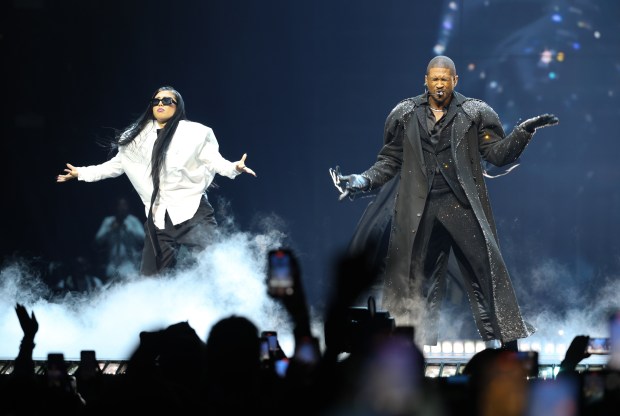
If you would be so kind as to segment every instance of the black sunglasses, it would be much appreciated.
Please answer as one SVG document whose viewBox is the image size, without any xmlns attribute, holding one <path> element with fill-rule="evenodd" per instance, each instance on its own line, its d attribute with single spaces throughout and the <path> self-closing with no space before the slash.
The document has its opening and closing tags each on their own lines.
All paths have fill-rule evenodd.
<svg viewBox="0 0 620 416">
<path fill-rule="evenodd" d="M 160 102 L 165 106 L 169 106 L 173 104 L 177 105 L 177 103 L 173 98 L 169 97 L 164 97 L 160 99 L 158 98 L 152 98 L 150 101 L 151 106 L 158 106 Z"/>
</svg>

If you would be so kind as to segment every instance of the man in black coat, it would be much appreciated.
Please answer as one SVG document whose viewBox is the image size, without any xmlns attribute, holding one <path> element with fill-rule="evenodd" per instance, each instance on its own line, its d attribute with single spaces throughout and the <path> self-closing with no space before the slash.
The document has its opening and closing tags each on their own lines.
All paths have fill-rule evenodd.
<svg viewBox="0 0 620 416">
<path fill-rule="evenodd" d="M 485 183 L 483 163 L 490 163 L 499 167 L 512 164 L 517 160 L 538 128 L 558 124 L 558 118 L 551 114 L 536 116 L 521 123 L 507 136 L 498 117 L 492 108 L 483 101 L 463 96 L 454 90 L 458 80 L 454 62 L 446 56 L 437 56 L 429 62 L 425 77 L 426 93 L 401 101 L 387 117 L 384 134 L 384 144 L 374 165 L 361 174 L 341 175 L 338 169 L 330 171 L 342 198 L 377 189 L 398 175 L 384 274 L 382 308 L 390 312 L 398 325 L 413 325 L 424 345 L 435 345 L 437 341 L 437 320 L 446 285 L 448 261 L 451 251 L 456 258 L 478 331 L 484 341 L 500 340 L 503 345 L 516 346 L 516 340 L 530 335 L 536 330 L 523 320 L 507 269 L 501 254 L 495 225 Z"/>
</svg>

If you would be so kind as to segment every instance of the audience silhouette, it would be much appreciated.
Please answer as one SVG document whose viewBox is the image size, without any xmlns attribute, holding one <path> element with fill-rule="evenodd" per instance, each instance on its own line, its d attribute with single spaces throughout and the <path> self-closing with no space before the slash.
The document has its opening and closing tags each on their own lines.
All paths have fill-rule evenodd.
<svg viewBox="0 0 620 416">
<path fill-rule="evenodd" d="M 131 411 L 150 415 L 203 413 L 209 415 L 258 413 L 272 415 L 378 415 L 382 416 L 431 415 L 533 416 L 538 415 L 614 415 L 620 403 L 620 373 L 614 366 L 595 371 L 578 365 L 591 354 L 586 350 L 590 336 L 580 334 L 573 339 L 554 377 L 539 377 L 537 355 L 499 348 L 488 348 L 474 354 L 460 373 L 447 377 L 427 377 L 425 356 L 414 341 L 415 328 L 395 326 L 389 311 L 376 310 L 373 296 L 368 297 L 368 307 L 352 306 L 376 279 L 378 270 L 372 264 L 368 253 L 347 251 L 336 259 L 333 288 L 323 319 L 324 346 L 313 331 L 300 267 L 296 257 L 292 254 L 293 288 L 285 293 L 267 293 L 288 312 L 294 339 L 293 353 L 288 357 L 279 346 L 276 330 L 262 330 L 248 317 L 234 314 L 218 319 L 204 341 L 185 320 L 159 330 L 139 332 L 137 345 L 127 361 L 124 371 L 114 374 L 104 374 L 94 351 L 82 351 L 80 363 L 71 373 L 61 351 L 49 353 L 45 365 L 35 362 L 32 355 L 39 326 L 35 313 L 18 302 L 14 308 L 24 335 L 11 370 L 0 379 L 0 415 L 34 415 L 56 413 L 67 415 L 103 415 Z M 614 340 L 612 327 L 610 363 L 618 346 Z M 611 325 L 617 325 L 620 315 L 614 313 Z M 275 337 L 275 346 L 269 346 L 269 336 Z"/>
</svg>

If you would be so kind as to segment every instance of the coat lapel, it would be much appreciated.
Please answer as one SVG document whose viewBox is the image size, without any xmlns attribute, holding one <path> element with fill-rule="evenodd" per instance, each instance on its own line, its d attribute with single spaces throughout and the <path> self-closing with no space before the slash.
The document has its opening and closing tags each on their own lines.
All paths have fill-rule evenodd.
<svg viewBox="0 0 620 416">
<path fill-rule="evenodd" d="M 419 105 L 424 96 L 419 96 L 414 99 L 415 105 L 410 114 L 408 115 L 405 127 L 406 136 L 413 150 L 414 160 L 418 161 L 417 165 L 424 177 L 426 176 L 425 164 L 421 145 L 419 130 L 421 123 L 425 123 L 423 107 Z"/>
<path fill-rule="evenodd" d="M 452 141 L 453 151 L 456 155 L 458 148 L 466 138 L 466 134 L 465 134 L 470 127 L 472 122 L 463 110 L 462 104 L 465 100 L 465 97 L 454 91 L 454 102 L 451 106 L 452 117 L 457 117 L 452 126 L 452 135 L 451 139 Z"/>
</svg>

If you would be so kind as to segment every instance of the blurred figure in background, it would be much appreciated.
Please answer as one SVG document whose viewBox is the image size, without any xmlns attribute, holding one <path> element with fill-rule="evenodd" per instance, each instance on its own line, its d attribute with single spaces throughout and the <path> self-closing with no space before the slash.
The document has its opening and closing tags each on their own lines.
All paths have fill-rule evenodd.
<svg viewBox="0 0 620 416">
<path fill-rule="evenodd" d="M 145 235 L 143 222 L 130 212 L 128 199 L 121 197 L 117 201 L 115 214 L 104 218 L 95 237 L 95 247 L 98 257 L 98 268 L 104 277 L 105 281 L 114 281 L 135 273 L 139 272 L 141 254 L 143 247 Z"/>
<path fill-rule="evenodd" d="M 85 255 L 79 255 L 71 261 L 71 266 L 67 275 L 59 279 L 54 289 L 58 292 L 78 294 L 76 293 L 86 294 L 94 292 L 104 287 L 103 280 L 94 274 L 91 261 Z"/>
</svg>

